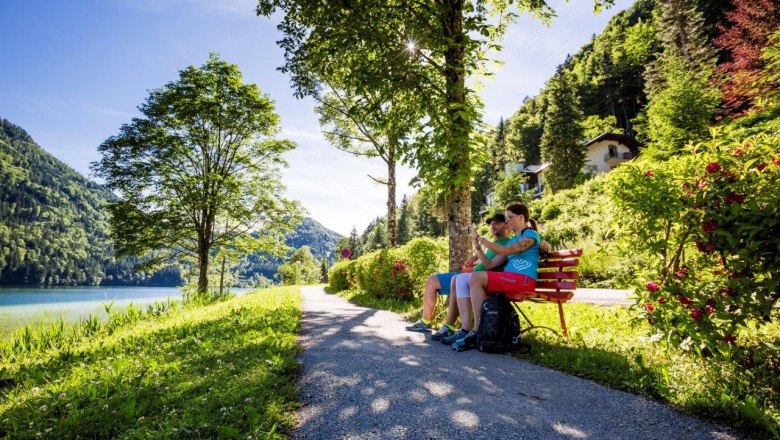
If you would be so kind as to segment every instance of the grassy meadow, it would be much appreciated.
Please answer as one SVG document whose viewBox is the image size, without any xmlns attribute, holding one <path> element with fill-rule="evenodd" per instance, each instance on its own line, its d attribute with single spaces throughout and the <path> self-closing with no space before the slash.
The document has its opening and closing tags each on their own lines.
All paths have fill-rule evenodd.
<svg viewBox="0 0 780 440">
<path fill-rule="evenodd" d="M 301 299 L 298 287 L 282 287 L 265 290 L 205 306 L 157 306 L 143 311 L 117 312 L 106 321 L 83 322 L 77 325 L 53 324 L 43 331 L 27 328 L 0 348 L 0 438 L 284 438 L 295 425 L 294 412 L 298 404 L 295 392 L 295 378 L 298 372 L 296 335 L 299 325 Z"/>
<path fill-rule="evenodd" d="M 648 324 L 634 321 L 629 309 L 616 306 L 608 307 L 570 302 L 564 306 L 570 337 L 568 341 L 550 331 L 538 329 L 526 333 L 526 341 L 532 345 L 532 352 L 516 357 L 598 382 L 610 387 L 653 398 L 683 411 L 717 423 L 729 425 L 759 438 L 780 438 L 780 324 L 774 323 L 757 330 L 746 331 L 739 335 L 739 343 L 752 349 L 735 364 L 711 358 L 703 358 L 677 348 L 663 349 L 665 342 L 660 335 L 652 335 Z M 413 322 L 421 317 L 422 300 L 378 299 L 357 290 L 348 290 L 337 293 L 353 302 L 366 306 L 390 310 L 403 315 Z M 533 323 L 557 329 L 560 325 L 555 304 L 525 304 L 520 305 Z M 441 312 L 441 303 L 436 312 Z"/>
</svg>

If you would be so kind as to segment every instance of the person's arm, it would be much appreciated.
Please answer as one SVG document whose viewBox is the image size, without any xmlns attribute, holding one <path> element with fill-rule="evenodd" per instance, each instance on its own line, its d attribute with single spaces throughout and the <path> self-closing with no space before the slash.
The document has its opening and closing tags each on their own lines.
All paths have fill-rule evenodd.
<svg viewBox="0 0 780 440">
<path fill-rule="evenodd" d="M 500 255 L 496 255 L 491 259 L 488 258 L 479 244 L 472 240 L 476 251 L 476 254 L 480 262 L 484 265 L 486 270 L 490 270 L 499 267 L 505 263 L 507 257 Z"/>
<path fill-rule="evenodd" d="M 489 249 L 498 255 L 505 256 L 516 253 L 522 252 L 533 246 L 537 242 L 534 238 L 525 236 L 516 242 L 507 246 L 503 246 L 492 242 L 484 237 L 478 236 L 476 238 L 476 243 Z"/>
</svg>

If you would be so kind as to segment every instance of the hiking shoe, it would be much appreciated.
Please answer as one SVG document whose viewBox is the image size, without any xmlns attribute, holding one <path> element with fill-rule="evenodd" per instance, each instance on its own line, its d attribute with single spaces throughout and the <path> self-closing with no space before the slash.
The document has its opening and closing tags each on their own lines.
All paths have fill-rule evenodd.
<svg viewBox="0 0 780 440">
<path fill-rule="evenodd" d="M 477 347 L 477 336 L 474 331 L 470 331 L 466 336 L 458 340 L 452 344 L 452 349 L 456 351 L 465 351 Z"/>
<path fill-rule="evenodd" d="M 435 341 L 437 341 L 441 340 L 446 337 L 452 335 L 454 332 L 446 325 L 442 325 L 442 327 L 432 335 L 431 339 Z"/>
<path fill-rule="evenodd" d="M 423 320 L 420 320 L 410 326 L 407 326 L 406 329 L 407 331 L 420 332 L 430 332 L 432 328 L 432 323 L 426 324 L 421 321 Z"/>
<path fill-rule="evenodd" d="M 446 345 L 451 345 L 458 340 L 464 338 L 468 333 L 468 332 L 462 329 L 461 329 L 456 332 L 450 336 L 442 338 L 441 342 Z"/>
</svg>

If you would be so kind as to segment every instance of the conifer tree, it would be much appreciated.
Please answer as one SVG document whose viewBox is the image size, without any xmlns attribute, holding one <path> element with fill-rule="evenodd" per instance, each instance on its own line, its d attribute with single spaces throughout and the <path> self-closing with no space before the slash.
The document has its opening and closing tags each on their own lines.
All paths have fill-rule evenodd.
<svg viewBox="0 0 780 440">
<path fill-rule="evenodd" d="M 582 144 L 583 132 L 581 124 L 584 118 L 579 106 L 579 100 L 570 78 L 570 74 L 560 68 L 558 72 L 548 83 L 548 106 L 545 118 L 545 123 L 540 145 L 543 161 L 552 164 L 545 172 L 544 177 L 548 188 L 554 192 L 572 187 L 585 162 L 586 151 Z"/>
<path fill-rule="evenodd" d="M 645 88 L 649 101 L 646 111 L 650 141 L 647 153 L 659 160 L 680 152 L 689 141 L 701 141 L 707 136 L 709 124 L 721 98 L 709 81 L 715 67 L 716 57 L 715 49 L 709 42 L 702 15 L 691 0 L 661 0 L 654 14 L 655 26 L 663 51 L 656 61 L 648 65 L 645 74 Z"/>
<path fill-rule="evenodd" d="M 545 112 L 545 100 L 542 96 L 534 98 L 525 97 L 520 108 L 510 119 L 507 125 L 506 141 L 509 152 L 509 156 L 512 161 L 523 163 L 527 165 L 535 165 L 541 163 L 541 153 L 539 148 L 544 125 L 543 120 L 543 116 Z"/>
<path fill-rule="evenodd" d="M 358 258 L 359 254 L 358 250 L 359 240 L 356 228 L 354 226 L 350 234 L 347 247 L 351 252 L 350 259 L 354 259 Z"/>
<path fill-rule="evenodd" d="M 410 228 L 411 226 L 410 222 L 411 218 L 411 208 L 407 196 L 404 195 L 400 206 L 397 224 L 397 245 L 403 245 L 410 241 L 412 237 Z"/>
</svg>

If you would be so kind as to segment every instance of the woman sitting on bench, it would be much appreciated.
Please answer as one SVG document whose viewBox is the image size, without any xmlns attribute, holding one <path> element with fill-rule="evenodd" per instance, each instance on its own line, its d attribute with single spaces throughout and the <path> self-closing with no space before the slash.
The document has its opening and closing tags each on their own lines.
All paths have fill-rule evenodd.
<svg viewBox="0 0 780 440">
<path fill-rule="evenodd" d="M 521 204 L 513 204 L 506 207 L 505 215 L 510 228 L 515 231 L 516 236 L 504 246 L 495 244 L 480 236 L 472 229 L 470 235 L 478 257 L 482 260 L 486 258 L 482 246 L 495 253 L 494 264 L 498 258 L 506 259 L 507 263 L 504 272 L 487 272 L 473 273 L 469 281 L 469 286 L 471 301 L 474 313 L 474 329 L 463 338 L 455 342 L 460 350 L 464 350 L 475 347 L 477 342 L 476 332 L 480 323 L 480 310 L 487 294 L 502 292 L 531 292 L 535 290 L 538 273 L 540 240 L 537 223 L 531 218 L 527 207 Z"/>
</svg>

